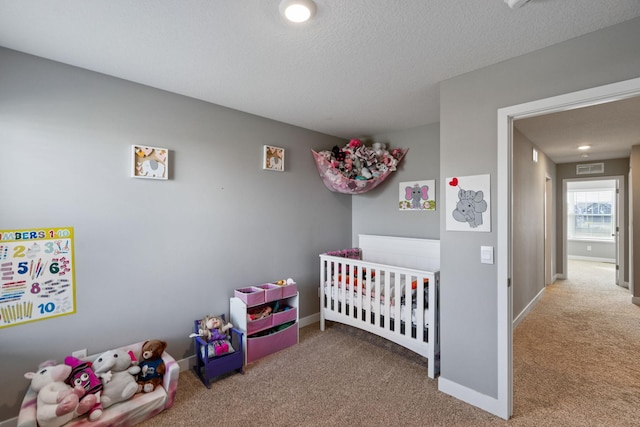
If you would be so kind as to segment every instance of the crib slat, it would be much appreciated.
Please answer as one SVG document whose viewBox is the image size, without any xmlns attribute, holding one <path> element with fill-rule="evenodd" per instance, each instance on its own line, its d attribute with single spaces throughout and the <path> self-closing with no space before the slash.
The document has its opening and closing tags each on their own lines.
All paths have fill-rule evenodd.
<svg viewBox="0 0 640 427">
<path fill-rule="evenodd" d="M 416 277 L 417 282 L 416 295 L 416 307 L 415 311 L 416 329 L 416 339 L 420 342 L 424 342 L 424 325 L 425 321 L 424 316 L 424 307 L 425 293 L 428 289 L 425 284 L 425 280 L 427 277 L 423 275 Z"/>
</svg>

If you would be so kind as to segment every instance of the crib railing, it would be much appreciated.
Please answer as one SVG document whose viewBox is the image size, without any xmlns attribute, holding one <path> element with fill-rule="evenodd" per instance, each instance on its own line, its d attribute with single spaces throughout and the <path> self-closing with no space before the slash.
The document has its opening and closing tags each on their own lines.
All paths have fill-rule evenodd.
<svg viewBox="0 0 640 427">
<path fill-rule="evenodd" d="M 324 330 L 326 320 L 339 322 L 368 331 L 405 347 L 429 359 L 429 376 L 434 377 L 437 371 L 435 360 L 439 353 L 439 320 L 438 311 L 439 273 L 386 265 L 332 255 L 321 254 L 320 283 L 320 328 Z"/>
</svg>

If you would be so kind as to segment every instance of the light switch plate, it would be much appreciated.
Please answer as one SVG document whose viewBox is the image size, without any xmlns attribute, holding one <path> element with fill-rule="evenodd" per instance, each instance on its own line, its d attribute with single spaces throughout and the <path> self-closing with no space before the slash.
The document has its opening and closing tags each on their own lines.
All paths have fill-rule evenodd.
<svg viewBox="0 0 640 427">
<path fill-rule="evenodd" d="M 481 246 L 481 263 L 488 264 L 494 264 L 493 248 L 492 246 Z"/>
</svg>

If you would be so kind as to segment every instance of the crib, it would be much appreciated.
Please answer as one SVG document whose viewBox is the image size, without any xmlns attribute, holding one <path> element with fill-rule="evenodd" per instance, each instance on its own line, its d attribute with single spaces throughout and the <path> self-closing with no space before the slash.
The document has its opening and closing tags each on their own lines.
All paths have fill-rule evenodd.
<svg viewBox="0 0 640 427">
<path fill-rule="evenodd" d="M 439 329 L 439 280 L 440 240 L 395 237 L 389 236 L 359 235 L 359 247 L 327 252 L 320 255 L 320 328 L 324 332 L 326 320 L 344 324 L 364 330 L 394 342 L 428 359 L 428 377 L 435 378 L 439 373 L 440 344 Z"/>
</svg>

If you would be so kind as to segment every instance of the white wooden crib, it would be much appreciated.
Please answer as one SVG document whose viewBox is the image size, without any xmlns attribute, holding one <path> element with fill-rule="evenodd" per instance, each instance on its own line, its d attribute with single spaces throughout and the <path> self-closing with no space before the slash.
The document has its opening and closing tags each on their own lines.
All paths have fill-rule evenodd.
<svg viewBox="0 0 640 427">
<path fill-rule="evenodd" d="M 367 235 L 359 235 L 358 247 L 320 254 L 320 285 L 321 292 L 320 327 L 324 332 L 326 320 L 342 323 L 364 330 L 392 341 L 428 359 L 428 376 L 432 378 L 439 374 L 440 341 L 439 332 L 439 284 L 440 240 Z M 412 295 L 409 300 L 405 295 Z"/>
</svg>

